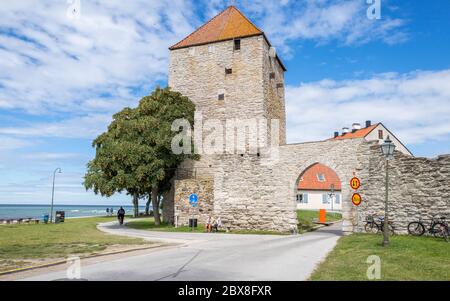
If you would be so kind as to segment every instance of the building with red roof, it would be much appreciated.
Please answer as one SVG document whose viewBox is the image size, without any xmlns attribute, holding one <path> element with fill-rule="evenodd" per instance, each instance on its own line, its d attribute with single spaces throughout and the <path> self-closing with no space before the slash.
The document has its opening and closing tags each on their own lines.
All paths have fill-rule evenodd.
<svg viewBox="0 0 450 301">
<path fill-rule="evenodd" d="M 298 209 L 305 209 L 312 210 L 323 209 L 339 211 L 342 209 L 341 198 L 341 182 L 336 172 L 332 169 L 320 163 L 316 163 L 303 172 L 299 179 L 297 187 L 298 191 L 297 198 L 297 205 Z"/>
</svg>

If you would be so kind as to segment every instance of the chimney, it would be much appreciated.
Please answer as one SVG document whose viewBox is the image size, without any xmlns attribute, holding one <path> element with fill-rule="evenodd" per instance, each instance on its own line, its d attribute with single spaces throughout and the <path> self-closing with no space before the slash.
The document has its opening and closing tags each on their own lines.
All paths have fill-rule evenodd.
<svg viewBox="0 0 450 301">
<path fill-rule="evenodd" d="M 361 129 L 362 128 L 360 123 L 354 123 L 352 126 L 352 131 L 353 133 Z"/>
<path fill-rule="evenodd" d="M 371 120 L 367 120 L 366 123 L 366 128 L 371 126 L 372 124 Z"/>
<path fill-rule="evenodd" d="M 337 138 L 339 136 L 339 132 L 334 132 L 334 138 Z"/>
<path fill-rule="evenodd" d="M 345 134 L 346 134 L 350 132 L 350 129 L 348 127 L 344 127 L 342 130 L 344 135 Z"/>
</svg>

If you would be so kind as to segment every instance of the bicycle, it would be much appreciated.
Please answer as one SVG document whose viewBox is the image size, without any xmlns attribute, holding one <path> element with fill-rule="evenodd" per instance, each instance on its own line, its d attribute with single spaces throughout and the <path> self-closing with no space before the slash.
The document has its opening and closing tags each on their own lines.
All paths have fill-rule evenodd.
<svg viewBox="0 0 450 301">
<path fill-rule="evenodd" d="M 384 231 L 384 225 L 385 225 L 384 221 L 384 217 L 378 217 L 378 222 L 376 221 L 375 220 L 373 216 L 368 216 L 366 219 L 365 232 L 370 233 L 377 234 L 381 232 L 382 234 Z M 388 229 L 390 236 L 395 235 L 395 229 L 392 222 L 390 221 L 389 221 L 388 225 Z"/>
<path fill-rule="evenodd" d="M 449 230 L 449 226 L 446 220 L 446 217 L 441 217 L 439 218 L 433 217 L 428 228 L 425 226 L 422 218 L 419 219 L 419 221 L 409 223 L 408 228 L 408 234 L 415 236 L 423 236 L 426 232 L 433 236 L 437 238 L 442 238 L 448 241 L 450 235 Z"/>
</svg>

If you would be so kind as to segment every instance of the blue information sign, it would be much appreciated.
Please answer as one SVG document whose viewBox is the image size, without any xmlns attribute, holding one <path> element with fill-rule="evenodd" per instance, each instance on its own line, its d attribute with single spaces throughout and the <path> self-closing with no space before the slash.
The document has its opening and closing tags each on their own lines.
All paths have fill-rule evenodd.
<svg viewBox="0 0 450 301">
<path fill-rule="evenodd" d="M 198 195 L 196 194 L 191 194 L 189 198 L 189 202 L 192 207 L 196 207 L 198 204 Z"/>
</svg>

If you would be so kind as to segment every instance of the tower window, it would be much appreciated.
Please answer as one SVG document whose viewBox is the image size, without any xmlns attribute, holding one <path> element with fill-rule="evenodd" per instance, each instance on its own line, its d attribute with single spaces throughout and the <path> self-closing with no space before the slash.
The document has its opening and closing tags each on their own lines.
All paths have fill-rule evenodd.
<svg viewBox="0 0 450 301">
<path fill-rule="evenodd" d="M 241 49 L 241 40 L 239 39 L 235 39 L 234 42 L 234 50 L 236 51 Z"/>
<path fill-rule="evenodd" d="M 218 100 L 221 101 L 223 101 L 225 98 L 225 94 L 219 94 L 218 96 Z"/>
<path fill-rule="evenodd" d="M 281 83 L 278 83 L 276 87 L 279 89 L 283 88 L 285 86 Z"/>
<path fill-rule="evenodd" d="M 227 74 L 228 75 L 233 73 L 233 72 L 232 68 L 226 68 L 225 70 L 225 74 Z"/>
<path fill-rule="evenodd" d="M 273 72 L 271 72 L 269 76 L 269 78 L 272 79 L 270 80 L 275 79 L 275 73 Z"/>
</svg>

